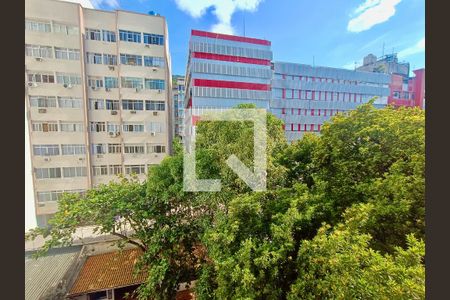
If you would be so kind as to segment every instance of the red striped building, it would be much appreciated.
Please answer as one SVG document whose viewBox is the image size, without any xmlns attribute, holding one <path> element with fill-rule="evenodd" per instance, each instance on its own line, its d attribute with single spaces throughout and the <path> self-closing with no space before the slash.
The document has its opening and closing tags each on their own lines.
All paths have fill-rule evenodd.
<svg viewBox="0 0 450 300">
<path fill-rule="evenodd" d="M 272 54 L 270 41 L 260 39 L 192 30 L 189 45 L 189 55 L 186 76 L 185 108 L 192 108 L 192 114 L 186 113 L 186 122 L 192 125 L 204 109 L 231 108 L 242 103 L 252 103 L 261 108 L 269 109 L 269 102 L 271 98 L 271 84 L 272 72 L 271 68 Z M 185 132 L 189 136 L 192 132 Z"/>
</svg>

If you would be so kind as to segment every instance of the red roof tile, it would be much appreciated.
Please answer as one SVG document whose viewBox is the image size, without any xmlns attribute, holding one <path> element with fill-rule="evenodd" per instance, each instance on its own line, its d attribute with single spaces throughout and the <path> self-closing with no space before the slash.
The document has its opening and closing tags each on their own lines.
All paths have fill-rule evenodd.
<svg viewBox="0 0 450 300">
<path fill-rule="evenodd" d="M 143 283 L 146 279 L 147 274 L 145 272 L 135 275 L 134 272 L 134 267 L 137 262 L 139 257 L 142 253 L 141 249 L 134 248 L 126 250 L 111 252 L 88 257 L 69 293 L 70 296 L 94 292 L 109 289 L 135 285 Z"/>
</svg>

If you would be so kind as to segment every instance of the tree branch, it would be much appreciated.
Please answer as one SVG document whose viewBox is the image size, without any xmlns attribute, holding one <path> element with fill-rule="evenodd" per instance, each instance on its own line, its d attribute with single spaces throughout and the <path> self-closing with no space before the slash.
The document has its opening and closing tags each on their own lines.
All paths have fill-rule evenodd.
<svg viewBox="0 0 450 300">
<path fill-rule="evenodd" d="M 126 242 L 137 246 L 142 250 L 145 252 L 146 250 L 147 252 L 147 247 L 144 245 L 131 239 L 127 236 L 120 233 L 117 233 L 114 229 L 111 234 L 119 237 L 125 240 L 126 240 Z"/>
</svg>

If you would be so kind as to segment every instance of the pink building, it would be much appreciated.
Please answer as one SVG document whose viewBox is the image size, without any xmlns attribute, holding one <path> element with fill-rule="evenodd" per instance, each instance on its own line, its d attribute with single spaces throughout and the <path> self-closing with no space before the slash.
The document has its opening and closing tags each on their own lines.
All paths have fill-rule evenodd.
<svg viewBox="0 0 450 300">
<path fill-rule="evenodd" d="M 392 73 L 392 77 L 390 87 L 390 95 L 388 98 L 388 104 L 398 107 L 400 106 L 417 107 L 424 108 L 425 104 L 425 70 L 423 67 L 422 69 L 414 70 L 415 77 L 406 78 L 401 75 L 393 74 Z"/>
</svg>

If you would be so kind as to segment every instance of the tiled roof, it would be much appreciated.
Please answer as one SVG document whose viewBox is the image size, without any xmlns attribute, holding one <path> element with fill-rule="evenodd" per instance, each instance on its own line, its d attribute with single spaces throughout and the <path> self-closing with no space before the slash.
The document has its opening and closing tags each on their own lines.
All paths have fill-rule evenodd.
<svg viewBox="0 0 450 300">
<path fill-rule="evenodd" d="M 131 249 L 106 253 L 88 257 L 70 291 L 69 296 L 84 294 L 104 290 L 140 284 L 144 282 L 146 279 L 147 274 L 142 272 L 136 275 L 134 273 L 134 267 L 139 257 L 142 253 L 141 249 L 135 248 Z"/>
<path fill-rule="evenodd" d="M 49 251 L 45 256 L 35 259 L 31 257 L 32 251 L 25 254 L 25 300 L 33 300 L 40 299 L 47 293 L 52 293 L 62 281 L 69 269 L 75 262 L 82 247 L 78 246 L 79 247 L 56 248 Z"/>
</svg>

